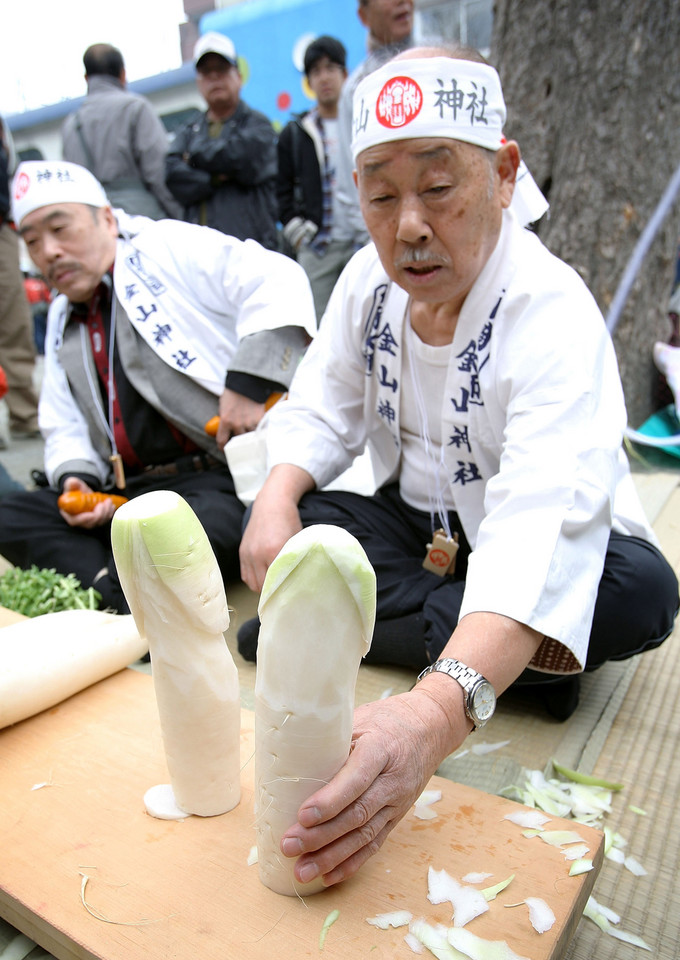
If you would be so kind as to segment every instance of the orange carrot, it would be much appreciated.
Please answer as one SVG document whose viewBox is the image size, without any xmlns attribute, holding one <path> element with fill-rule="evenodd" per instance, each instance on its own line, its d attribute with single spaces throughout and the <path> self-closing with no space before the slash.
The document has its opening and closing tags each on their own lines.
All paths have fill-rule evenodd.
<svg viewBox="0 0 680 960">
<path fill-rule="evenodd" d="M 220 420 L 219 416 L 214 416 L 205 424 L 204 429 L 207 434 L 214 437 L 217 433 L 219 426 Z"/>
<path fill-rule="evenodd" d="M 79 491 L 70 491 L 62 493 L 59 497 L 57 502 L 60 509 L 72 515 L 92 511 L 97 503 L 107 500 L 113 501 L 116 509 L 126 502 L 127 498 L 119 495 L 96 492 L 87 493 Z"/>
<path fill-rule="evenodd" d="M 206 422 L 204 429 L 207 434 L 211 436 L 216 436 L 218 431 L 220 420 L 219 416 L 215 416 Z M 265 411 L 267 411 L 285 395 L 280 392 L 271 393 L 265 402 Z"/>
</svg>

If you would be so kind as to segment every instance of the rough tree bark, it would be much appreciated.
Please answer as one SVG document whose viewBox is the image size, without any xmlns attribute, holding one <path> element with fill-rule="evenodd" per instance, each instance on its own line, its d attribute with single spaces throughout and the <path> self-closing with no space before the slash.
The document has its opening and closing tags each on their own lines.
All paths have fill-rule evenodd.
<svg viewBox="0 0 680 960">
<path fill-rule="evenodd" d="M 518 141 L 528 165 L 551 204 L 550 216 L 538 225 L 538 233 L 549 248 L 577 270 L 589 286 L 605 316 L 636 243 L 680 161 L 680 0 L 625 0 L 619 3 L 590 0 L 495 0 L 491 58 L 501 75 L 508 112 L 506 134 Z M 670 336 L 668 310 L 680 225 L 680 202 L 677 198 L 644 261 L 614 335 L 630 420 L 637 427 L 657 406 L 655 394 L 657 379 L 652 359 L 653 342 Z"/>
</svg>

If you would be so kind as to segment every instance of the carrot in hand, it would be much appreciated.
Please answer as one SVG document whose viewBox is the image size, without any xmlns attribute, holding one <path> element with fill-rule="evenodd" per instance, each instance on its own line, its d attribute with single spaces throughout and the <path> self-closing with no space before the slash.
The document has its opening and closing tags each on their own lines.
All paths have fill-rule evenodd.
<svg viewBox="0 0 680 960">
<path fill-rule="evenodd" d="M 220 417 L 217 415 L 207 421 L 204 426 L 204 431 L 210 436 L 216 436 L 217 434 L 220 422 Z M 284 395 L 282 392 L 272 392 L 264 403 L 265 411 L 270 410 Z"/>
<path fill-rule="evenodd" d="M 119 495 L 96 492 L 68 491 L 62 493 L 59 497 L 57 502 L 60 509 L 69 514 L 74 515 L 84 512 L 88 512 L 93 510 L 97 503 L 107 500 L 113 501 L 116 509 L 126 502 L 127 498 Z"/>
<path fill-rule="evenodd" d="M 215 416 L 206 422 L 204 428 L 205 432 L 210 436 L 216 437 L 219 426 L 220 420 L 219 416 Z"/>
</svg>

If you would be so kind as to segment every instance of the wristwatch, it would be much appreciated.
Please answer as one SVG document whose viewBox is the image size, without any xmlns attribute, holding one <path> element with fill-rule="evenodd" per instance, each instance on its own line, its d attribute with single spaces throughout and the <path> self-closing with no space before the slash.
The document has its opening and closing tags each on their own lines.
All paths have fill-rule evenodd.
<svg viewBox="0 0 680 960">
<path fill-rule="evenodd" d="M 495 710 L 497 698 L 492 684 L 479 673 L 457 660 L 448 658 L 439 660 L 424 669 L 417 678 L 417 682 L 432 672 L 442 672 L 447 674 L 459 683 L 464 692 L 464 708 L 467 716 L 473 723 L 475 729 L 482 727 L 491 717 Z"/>
</svg>

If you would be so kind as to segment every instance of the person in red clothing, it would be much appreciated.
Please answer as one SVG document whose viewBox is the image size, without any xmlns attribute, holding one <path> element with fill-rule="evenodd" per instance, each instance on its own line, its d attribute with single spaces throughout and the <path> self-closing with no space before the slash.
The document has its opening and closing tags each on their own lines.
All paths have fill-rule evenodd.
<svg viewBox="0 0 680 960">
<path fill-rule="evenodd" d="M 48 286 L 42 278 L 30 275 L 24 278 L 24 287 L 32 316 L 34 340 L 37 353 L 43 356 L 45 339 L 48 308 L 52 298 L 51 292 Z"/>
</svg>

